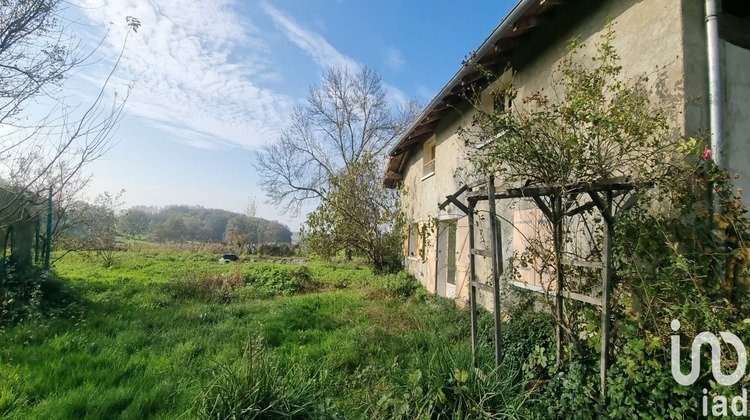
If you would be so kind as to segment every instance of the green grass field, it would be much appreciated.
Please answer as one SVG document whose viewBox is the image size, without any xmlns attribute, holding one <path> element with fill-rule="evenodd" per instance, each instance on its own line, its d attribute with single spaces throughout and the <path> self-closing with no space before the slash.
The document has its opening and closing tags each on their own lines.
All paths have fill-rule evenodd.
<svg viewBox="0 0 750 420">
<path fill-rule="evenodd" d="M 144 249 L 119 253 L 115 266 L 104 269 L 93 255 L 69 254 L 55 266 L 56 275 L 42 283 L 35 301 L 19 319 L 4 318 L 0 338 L 0 415 L 10 418 L 347 418 L 418 417 L 460 401 L 473 383 L 480 387 L 481 378 L 463 376 L 470 366 L 468 313 L 455 308 L 452 302 L 428 296 L 412 278 L 402 274 L 379 277 L 356 265 L 328 265 L 318 262 L 301 265 L 259 263 L 219 264 L 215 254 Z"/>
</svg>

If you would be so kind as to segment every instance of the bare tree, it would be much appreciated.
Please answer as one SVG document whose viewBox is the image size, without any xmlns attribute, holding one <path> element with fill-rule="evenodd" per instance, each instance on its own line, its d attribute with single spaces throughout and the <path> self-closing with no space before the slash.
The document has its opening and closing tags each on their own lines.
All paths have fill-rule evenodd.
<svg viewBox="0 0 750 420">
<path fill-rule="evenodd" d="M 90 105 L 70 104 L 61 89 L 66 81 L 83 66 L 87 65 L 98 46 L 87 52 L 81 42 L 62 21 L 64 0 L 0 0 L 0 175 L 6 179 L 8 189 L 14 192 L 13 198 L 0 203 L 0 212 L 25 201 L 37 202 L 42 200 L 47 189 L 51 187 L 56 198 L 63 205 L 74 202 L 73 193 L 79 192 L 89 180 L 80 171 L 88 164 L 101 157 L 110 150 L 112 137 L 121 119 L 130 88 L 123 94 L 115 93 L 110 104 L 107 91 L 110 80 L 119 63 L 130 31 L 136 32 L 141 24 L 136 18 L 126 17 L 129 30 L 119 55 L 110 72 L 103 81 L 98 93 Z M 6 223 L 5 218 L 0 218 L 0 224 Z"/>
<path fill-rule="evenodd" d="M 60 6 L 62 0 L 8 0 L 0 2 L 0 61 L 0 124 L 11 124 L 21 122 L 20 116 L 27 102 L 38 95 L 47 93 L 51 87 L 59 87 L 66 74 L 84 61 L 85 57 L 79 54 L 79 43 L 64 32 L 56 29 L 58 18 L 56 11 Z"/>
<path fill-rule="evenodd" d="M 417 114 L 419 107 L 415 101 L 411 101 L 398 108 L 389 103 L 379 75 L 376 71 L 364 67 L 358 70 L 328 68 L 320 85 L 312 86 L 309 91 L 306 103 L 293 109 L 290 124 L 273 144 L 267 145 L 256 154 L 255 166 L 261 176 L 260 183 L 272 203 L 282 206 L 283 211 L 297 212 L 301 204 L 309 200 L 322 198 L 329 179 L 345 168 L 360 161 L 365 151 L 374 156 L 382 156 L 395 141 Z"/>
<path fill-rule="evenodd" d="M 248 197 L 248 203 L 246 207 L 245 214 L 247 216 L 251 218 L 252 218 L 256 217 L 257 211 L 257 205 L 255 197 L 254 196 L 252 197 Z"/>
</svg>

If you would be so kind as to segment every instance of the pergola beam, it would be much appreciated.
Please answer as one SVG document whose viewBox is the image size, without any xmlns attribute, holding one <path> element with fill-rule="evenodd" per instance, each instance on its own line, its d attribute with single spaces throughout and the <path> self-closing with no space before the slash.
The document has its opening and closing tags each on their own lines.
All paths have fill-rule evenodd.
<svg viewBox="0 0 750 420">
<path fill-rule="evenodd" d="M 470 210 L 454 196 L 447 196 L 447 201 L 448 201 L 460 209 L 464 214 L 468 214 Z M 441 210 L 445 209 L 441 206 Z"/>
<path fill-rule="evenodd" d="M 616 183 L 606 184 L 602 183 L 584 184 L 577 184 L 562 186 L 536 187 L 512 188 L 503 193 L 494 195 L 496 199 L 523 198 L 528 198 L 558 195 L 569 195 L 594 192 L 619 191 L 629 191 L 637 188 L 641 185 L 636 184 L 635 183 Z M 467 199 L 478 201 L 488 200 L 487 192 L 481 190 L 479 191 L 472 191 L 467 194 Z"/>
</svg>

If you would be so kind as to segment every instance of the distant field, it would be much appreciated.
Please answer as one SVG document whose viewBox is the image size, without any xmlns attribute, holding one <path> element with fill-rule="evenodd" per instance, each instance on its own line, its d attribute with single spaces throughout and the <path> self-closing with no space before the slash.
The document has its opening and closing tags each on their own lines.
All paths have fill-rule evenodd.
<svg viewBox="0 0 750 420">
<path fill-rule="evenodd" d="M 427 295 L 413 279 L 405 275 L 375 276 L 367 269 L 352 265 L 257 263 L 219 264 L 217 254 L 145 248 L 118 253 L 114 267 L 104 268 L 92 254 L 70 254 L 56 264 L 56 275 L 42 284 L 42 297 L 24 320 L 4 324 L 0 337 L 0 416 L 11 418 L 312 418 L 373 418 L 414 416 L 423 400 L 422 416 L 442 405 L 445 409 L 481 380 L 462 372 L 471 371 L 468 314 L 447 301 Z"/>
</svg>

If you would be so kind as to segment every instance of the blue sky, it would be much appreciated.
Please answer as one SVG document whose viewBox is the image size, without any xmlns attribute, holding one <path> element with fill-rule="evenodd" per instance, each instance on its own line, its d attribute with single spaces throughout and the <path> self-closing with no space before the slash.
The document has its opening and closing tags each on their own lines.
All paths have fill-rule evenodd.
<svg viewBox="0 0 750 420">
<path fill-rule="evenodd" d="M 67 11 L 78 23 L 71 28 L 91 46 L 110 28 L 103 46 L 97 52 L 98 61 L 81 72 L 71 85 L 84 103 L 109 69 L 125 37 L 125 16 L 136 16 L 143 24 L 137 34 L 131 35 L 111 88 L 122 93 L 130 83 L 133 88 L 126 107 L 127 112 L 114 139 L 117 143 L 107 157 L 86 168 L 94 177 L 87 193 L 91 198 L 100 192 L 125 190 L 126 205 L 192 204 L 243 212 L 252 196 L 258 205 L 258 216 L 278 220 L 297 230 L 305 215 L 285 215 L 266 202 L 252 165 L 254 149 L 273 141 L 285 123 L 292 105 L 303 102 L 309 86 L 316 83 L 327 65 L 365 65 L 379 70 L 390 97 L 395 101 L 415 96 L 427 104 L 460 67 L 463 58 L 479 45 L 516 3 L 512 0 L 419 1 L 399 0 L 280 0 L 276 1 L 234 0 L 77 0 L 80 8 Z"/>
</svg>

